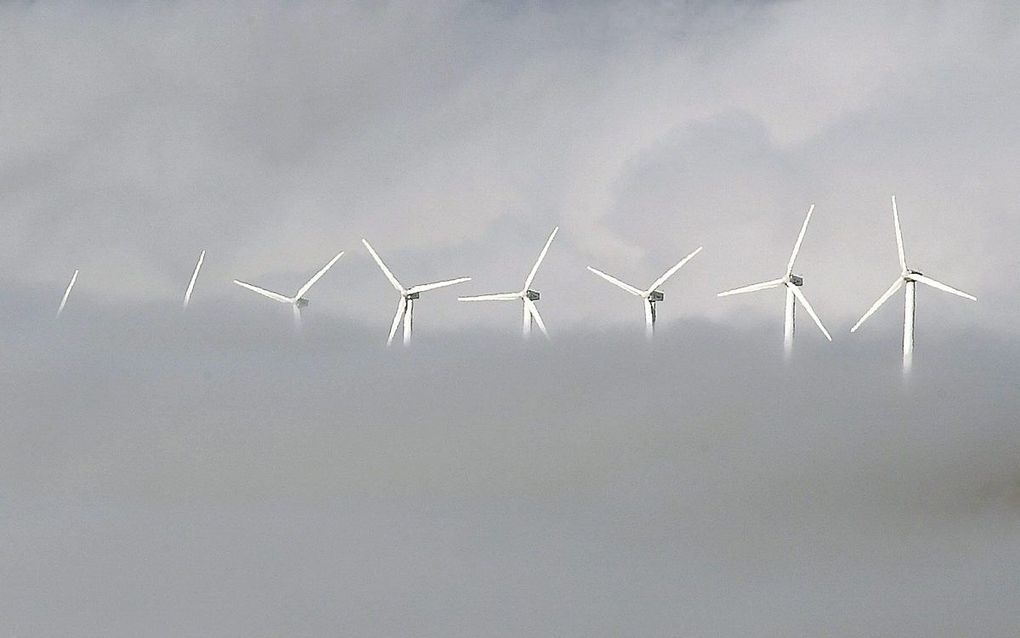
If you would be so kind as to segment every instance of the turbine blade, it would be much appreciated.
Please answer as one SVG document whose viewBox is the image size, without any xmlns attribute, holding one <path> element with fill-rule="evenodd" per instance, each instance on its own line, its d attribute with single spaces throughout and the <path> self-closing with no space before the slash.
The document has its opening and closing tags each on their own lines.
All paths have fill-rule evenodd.
<svg viewBox="0 0 1020 638">
<path fill-rule="evenodd" d="M 233 280 L 235 284 L 245 288 L 276 301 L 284 303 L 293 303 L 293 300 L 277 293 L 237 280 Z"/>
<path fill-rule="evenodd" d="M 292 304 L 292 309 L 294 324 L 295 331 L 300 337 L 302 330 L 302 312 L 300 307 L 296 304 Z"/>
<path fill-rule="evenodd" d="M 203 250 L 200 255 L 196 266 L 185 293 L 183 304 L 184 309 L 188 308 L 199 273 L 202 267 L 206 253 L 207 252 Z"/>
<path fill-rule="evenodd" d="M 831 342 L 832 340 L 831 336 L 824 326 L 808 301 L 798 287 L 788 283 L 788 286 L 814 321 L 825 337 Z"/>
<path fill-rule="evenodd" d="M 387 346 L 391 345 L 398 328 L 406 310 L 407 305 L 407 301 L 405 297 L 401 296 L 399 300 L 388 337 L 387 342 Z"/>
<path fill-rule="evenodd" d="M 878 308 L 902 287 L 904 283 L 904 279 L 900 276 L 889 288 L 869 309 L 858 321 L 851 329 L 851 333 L 855 332 Z"/>
<path fill-rule="evenodd" d="M 57 318 L 60 317 L 67 303 L 70 294 L 75 284 L 79 274 L 79 270 L 76 269 L 73 274 L 63 295 L 56 314 Z"/>
<path fill-rule="evenodd" d="M 441 288 L 472 280 L 470 277 L 461 277 L 461 278 L 425 284 L 414 286 L 406 291 L 409 293 L 418 293 Z"/>
<path fill-rule="evenodd" d="M 458 301 L 470 302 L 481 301 L 506 301 L 517 300 L 521 298 L 521 293 L 499 293 L 497 294 L 491 294 L 462 297 L 458 297 Z"/>
<path fill-rule="evenodd" d="M 894 224 L 897 244 L 898 256 L 900 265 L 903 272 L 907 271 L 904 245 L 898 213 L 895 196 L 891 196 L 894 219 Z"/>
<path fill-rule="evenodd" d="M 646 329 L 646 333 L 650 336 L 654 328 L 654 311 L 652 306 L 652 302 L 647 299 L 644 299 L 644 305 Z"/>
<path fill-rule="evenodd" d="M 774 288 L 784 283 L 784 279 L 777 279 L 769 281 L 753 284 L 739 288 L 719 293 L 716 295 L 720 297 Z"/>
<path fill-rule="evenodd" d="M 304 296 L 313 285 L 344 255 L 344 251 L 341 251 L 321 269 L 303 286 L 299 289 L 295 296 L 298 299 Z"/>
<path fill-rule="evenodd" d="M 548 332 L 535 303 L 529 299 L 525 297 L 524 302 L 525 306 L 533 318 L 535 323 L 547 339 L 550 338 Z"/>
<path fill-rule="evenodd" d="M 786 273 L 787 277 L 793 272 L 794 264 L 799 252 L 811 217 L 814 209 L 815 205 L 811 204 L 799 234 L 789 261 Z"/>
<path fill-rule="evenodd" d="M 558 231 L 559 227 L 558 226 L 554 228 L 538 258 L 527 278 L 524 285 L 525 290 L 529 289 L 536 275 L 538 270 L 546 255 L 550 246 Z"/>
<path fill-rule="evenodd" d="M 402 294 L 405 292 L 399 282 L 367 241 L 366 239 L 362 239 L 362 242 L 385 275 L 395 289 Z"/>
<path fill-rule="evenodd" d="M 699 247 L 667 271 L 654 282 L 644 294 L 646 295 L 652 292 L 662 285 L 681 268 L 691 259 L 701 251 L 703 247 Z"/>
<path fill-rule="evenodd" d="M 949 286 L 931 278 L 923 275 L 916 274 L 912 274 L 911 279 L 925 284 L 929 286 L 973 301 L 977 300 L 975 296 L 969 294 Z"/>
<path fill-rule="evenodd" d="M 594 274 L 606 280 L 610 283 L 636 296 L 641 296 L 645 293 L 635 287 L 625 283 L 603 272 L 589 266 L 586 269 Z"/>
</svg>

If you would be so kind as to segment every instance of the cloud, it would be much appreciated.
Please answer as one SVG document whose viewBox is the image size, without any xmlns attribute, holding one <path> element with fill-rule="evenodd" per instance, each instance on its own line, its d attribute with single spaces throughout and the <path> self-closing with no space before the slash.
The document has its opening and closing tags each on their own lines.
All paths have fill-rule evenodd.
<svg viewBox="0 0 1020 638">
<path fill-rule="evenodd" d="M 843 7 L 834 3 L 742 3 L 672 7 L 638 3 L 535 3 L 511 9 L 490 3 L 325 7 L 307 3 L 85 7 L 45 3 L 5 6 L 0 123 L 8 147 L 0 171 L 8 222 L 1 251 L 6 281 L 52 289 L 77 265 L 98 285 L 92 293 L 132 300 L 164 300 L 178 295 L 194 254 L 208 248 L 220 297 L 234 276 L 297 276 L 367 235 L 426 276 L 451 269 L 489 287 L 525 271 L 549 227 L 562 224 L 561 261 L 546 274 L 557 321 L 572 327 L 602 312 L 601 285 L 582 269 L 593 260 L 645 280 L 696 245 L 706 245 L 698 280 L 679 279 L 671 289 L 690 298 L 683 314 L 730 322 L 775 314 L 769 303 L 721 304 L 710 295 L 732 283 L 753 279 L 788 252 L 801 212 L 814 201 L 820 214 L 805 246 L 803 266 L 821 314 L 837 328 L 850 325 L 879 293 L 895 264 L 889 230 L 888 195 L 901 195 L 910 252 L 920 265 L 985 298 L 985 282 L 1017 264 L 1011 250 L 1017 193 L 1007 167 L 1015 165 L 1014 71 L 1017 11 L 997 2 L 971 7 Z M 361 304 L 325 299 L 332 312 L 367 322 L 390 306 L 362 253 L 347 289 Z M 1014 330 L 1006 309 L 993 301 L 974 306 L 939 304 L 946 324 Z M 482 317 L 447 304 L 436 311 L 447 322 L 476 325 Z M 603 319 L 623 322 L 625 315 L 610 309 Z"/>
</svg>

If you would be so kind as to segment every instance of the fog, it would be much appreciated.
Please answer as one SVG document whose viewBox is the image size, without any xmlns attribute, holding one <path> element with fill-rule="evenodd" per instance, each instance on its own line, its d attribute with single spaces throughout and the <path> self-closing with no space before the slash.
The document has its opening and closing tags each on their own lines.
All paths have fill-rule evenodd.
<svg viewBox="0 0 1020 638">
<path fill-rule="evenodd" d="M 594 330 L 524 346 L 513 331 L 445 332 L 420 322 L 412 349 L 384 349 L 385 325 L 374 330 L 308 313 L 303 343 L 292 338 L 288 312 L 252 314 L 241 303 L 194 307 L 186 317 L 175 307 L 156 305 L 114 316 L 81 304 L 62 324 L 24 321 L 4 337 L 2 377 L 6 397 L 0 451 L 4 506 L 1 615 L 10 633 L 38 635 L 620 635 L 1010 635 L 1017 626 L 1020 496 L 1015 380 L 1020 358 L 1010 343 L 958 334 L 919 341 L 914 373 L 903 379 L 895 330 L 829 345 L 811 331 L 801 333 L 793 361 L 782 363 L 780 325 L 745 331 L 695 321 L 663 323 L 653 350 L 640 330 Z"/>
</svg>

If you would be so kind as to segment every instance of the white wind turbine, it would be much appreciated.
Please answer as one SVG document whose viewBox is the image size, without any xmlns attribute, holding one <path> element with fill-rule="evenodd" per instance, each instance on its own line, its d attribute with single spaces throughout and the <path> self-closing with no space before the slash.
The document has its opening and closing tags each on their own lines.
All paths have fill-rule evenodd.
<svg viewBox="0 0 1020 638">
<path fill-rule="evenodd" d="M 72 290 L 76 283 L 80 271 L 76 269 L 73 274 L 67 287 L 63 295 L 55 316 L 59 318 L 63 312 Z"/>
<path fill-rule="evenodd" d="M 183 310 L 187 310 L 193 293 L 194 288 L 205 258 L 206 252 L 203 250 L 200 255 L 192 276 L 184 296 L 183 305 Z"/>
<path fill-rule="evenodd" d="M 397 330 L 403 321 L 403 345 L 409 345 L 412 333 L 414 302 L 420 297 L 420 293 L 445 287 L 469 281 L 471 277 L 465 277 L 414 286 L 405 289 L 381 259 L 365 238 L 362 242 L 386 277 L 400 295 L 397 308 L 387 340 L 387 346 L 391 345 Z"/>
<path fill-rule="evenodd" d="M 344 255 L 342 250 L 300 288 L 292 298 L 284 295 L 264 289 L 242 281 L 234 280 L 235 284 L 264 296 L 275 301 L 291 305 L 292 309 L 295 331 L 301 332 L 301 311 L 310 302 L 303 297 L 319 279 Z"/>
<path fill-rule="evenodd" d="M 915 283 L 919 282 L 940 290 L 971 300 L 976 302 L 976 297 L 928 277 L 917 271 L 908 268 L 905 257 L 905 252 L 895 196 L 892 196 L 892 206 L 897 247 L 901 273 L 890 287 L 872 306 L 851 329 L 851 333 L 855 332 L 876 310 L 902 287 L 905 287 L 905 305 L 903 339 L 903 366 L 905 371 L 909 371 L 912 363 L 912 355 L 914 343 L 915 308 Z"/>
<path fill-rule="evenodd" d="M 588 265 L 587 270 L 631 294 L 641 298 L 644 302 L 646 335 L 650 340 L 653 336 L 656 319 L 656 303 L 663 300 L 664 294 L 656 288 L 662 285 L 691 259 L 701 251 L 703 247 L 699 247 L 668 270 L 661 276 L 646 290 L 641 290 Z"/>
<path fill-rule="evenodd" d="M 720 297 L 775 288 L 783 285 L 786 290 L 785 319 L 784 326 L 784 351 L 787 357 L 791 355 L 795 326 L 795 300 L 799 301 L 821 331 L 828 341 L 832 341 L 831 337 L 804 295 L 799 289 L 803 284 L 803 278 L 793 274 L 793 269 L 815 206 L 812 204 L 808 211 L 787 266 L 784 276 L 780 278 L 743 287 L 717 294 Z"/>
<path fill-rule="evenodd" d="M 523 305 L 523 322 L 522 331 L 525 339 L 530 337 L 533 322 L 537 324 L 542 333 L 549 339 L 549 334 L 534 302 L 540 300 L 540 292 L 530 289 L 537 272 L 547 253 L 551 244 L 559 229 L 555 227 L 544 246 L 537 260 L 525 281 L 523 289 L 518 292 L 491 294 L 465 297 L 460 297 L 459 301 L 467 302 L 482 301 L 510 301 L 521 300 Z"/>
</svg>

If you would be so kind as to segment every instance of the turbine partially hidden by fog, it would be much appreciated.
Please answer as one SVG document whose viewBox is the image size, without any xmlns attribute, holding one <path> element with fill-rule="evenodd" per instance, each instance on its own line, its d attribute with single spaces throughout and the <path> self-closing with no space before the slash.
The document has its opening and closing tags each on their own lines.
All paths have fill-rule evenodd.
<svg viewBox="0 0 1020 638">
<path fill-rule="evenodd" d="M 414 306 L 421 293 L 442 288 L 469 281 L 471 277 L 463 277 L 431 283 L 416 285 L 405 289 L 378 255 L 366 239 L 362 239 L 363 244 L 387 279 L 400 296 L 395 314 L 388 335 L 386 345 L 390 346 L 399 327 L 403 322 L 403 342 L 405 346 L 409 345 L 412 334 Z"/>
<path fill-rule="evenodd" d="M 79 273 L 79 269 L 76 269 L 73 274 L 63 294 L 56 313 L 58 320 L 63 313 L 71 293 L 77 281 Z"/>
<path fill-rule="evenodd" d="M 645 313 L 645 329 L 647 338 L 651 339 L 654 334 L 656 319 L 656 304 L 664 299 L 664 293 L 657 289 L 662 285 L 690 260 L 701 251 L 703 247 L 699 247 L 669 269 L 651 284 L 647 290 L 642 290 L 625 283 L 614 277 L 592 267 L 588 265 L 587 270 L 629 293 L 642 299 Z"/>
<path fill-rule="evenodd" d="M 204 262 L 206 251 L 203 250 L 200 254 L 192 275 L 190 279 L 183 298 L 183 309 L 186 311 L 190 303 L 199 274 Z"/>
<path fill-rule="evenodd" d="M 904 322 L 902 346 L 904 371 L 910 371 L 912 364 L 916 305 L 915 304 L 915 283 L 919 282 L 934 288 L 975 302 L 977 297 L 949 286 L 908 267 L 906 259 L 903 239 L 895 196 L 891 197 L 897 251 L 901 272 L 893 283 L 857 322 L 851 329 L 851 333 L 856 332 L 859 327 L 902 287 L 905 288 Z"/>
<path fill-rule="evenodd" d="M 343 255 L 343 250 L 334 257 L 298 290 L 294 295 L 290 297 L 235 279 L 233 283 L 275 301 L 291 305 L 295 331 L 300 334 L 302 326 L 302 310 L 309 304 L 309 300 L 303 297 L 330 269 Z"/>
<path fill-rule="evenodd" d="M 552 231 L 524 283 L 523 289 L 518 292 L 499 293 L 461 297 L 457 300 L 464 302 L 507 301 L 521 301 L 523 314 L 522 333 L 524 339 L 529 339 L 532 331 L 532 323 L 536 324 L 545 337 L 549 339 L 549 334 L 535 302 L 541 298 L 540 291 L 530 289 L 533 282 L 541 265 L 547 254 L 551 244 L 559 230 L 558 225 Z"/>
<path fill-rule="evenodd" d="M 781 286 L 785 287 L 786 293 L 784 329 L 784 351 L 787 358 L 791 355 L 795 329 L 795 301 L 799 301 L 829 342 L 833 340 L 805 296 L 799 289 L 804 284 L 804 279 L 800 276 L 793 274 L 793 269 L 815 206 L 812 204 L 808 211 L 789 260 L 784 277 L 719 293 L 719 297 L 727 296 L 775 288 Z"/>
</svg>

